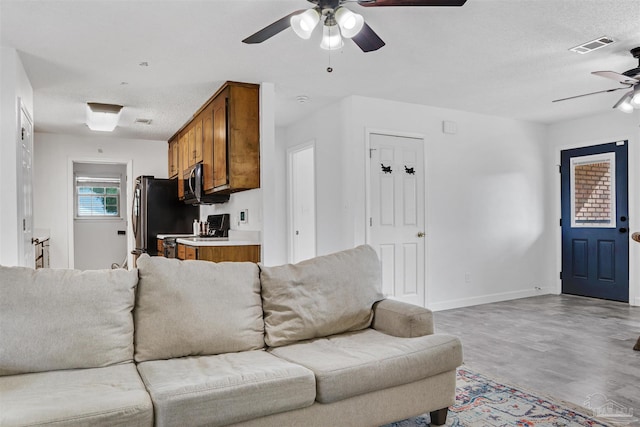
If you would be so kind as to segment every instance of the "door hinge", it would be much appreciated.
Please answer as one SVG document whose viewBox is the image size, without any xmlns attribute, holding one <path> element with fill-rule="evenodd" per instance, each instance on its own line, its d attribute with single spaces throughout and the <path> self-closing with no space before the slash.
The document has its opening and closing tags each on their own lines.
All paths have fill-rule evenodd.
<svg viewBox="0 0 640 427">
<path fill-rule="evenodd" d="M 562 173 L 562 166 L 560 165 L 558 165 L 558 171 L 561 175 Z"/>
<path fill-rule="evenodd" d="M 370 226 L 372 226 L 372 217 L 370 217 L 370 221 L 368 222 L 370 222 Z"/>
<path fill-rule="evenodd" d="M 23 219 L 23 231 L 26 231 L 26 219 Z"/>
<path fill-rule="evenodd" d="M 26 130 L 23 126 L 21 129 L 21 140 L 23 140 L 24 142 L 25 136 L 25 132 Z"/>
<path fill-rule="evenodd" d="M 561 228 L 562 224 L 562 218 L 560 218 L 559 221 L 559 225 Z"/>
<path fill-rule="evenodd" d="M 378 149 L 373 148 L 370 148 L 369 151 L 369 157 L 372 158 L 372 152 Z"/>
<path fill-rule="evenodd" d="M 562 272 L 563 271 L 559 272 L 559 277 L 562 281 Z"/>
</svg>

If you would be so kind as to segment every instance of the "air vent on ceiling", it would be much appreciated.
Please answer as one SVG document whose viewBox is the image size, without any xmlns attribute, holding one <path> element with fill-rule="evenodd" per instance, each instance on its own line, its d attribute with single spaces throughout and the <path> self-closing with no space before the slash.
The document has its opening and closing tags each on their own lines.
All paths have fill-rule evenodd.
<svg viewBox="0 0 640 427">
<path fill-rule="evenodd" d="M 568 49 L 571 51 L 581 54 L 585 54 L 606 46 L 615 42 L 612 38 L 605 36 L 600 37 L 600 38 L 590 41 L 584 43 L 578 46 Z"/>
<path fill-rule="evenodd" d="M 136 120 L 135 118 L 135 123 L 149 125 L 153 122 L 152 121 L 151 119 L 137 118 Z"/>
</svg>

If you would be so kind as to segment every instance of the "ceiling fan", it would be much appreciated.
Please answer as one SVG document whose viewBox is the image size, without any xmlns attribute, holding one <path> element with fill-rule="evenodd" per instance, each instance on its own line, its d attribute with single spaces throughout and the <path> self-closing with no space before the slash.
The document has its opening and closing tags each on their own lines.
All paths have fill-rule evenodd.
<svg viewBox="0 0 640 427">
<path fill-rule="evenodd" d="M 316 5 L 312 8 L 297 10 L 271 24 L 243 40 L 242 43 L 253 44 L 263 42 L 291 26 L 295 33 L 303 39 L 309 39 L 313 31 L 319 22 L 323 23 L 323 33 L 321 48 L 329 50 L 340 49 L 343 45 L 343 38 L 351 38 L 363 52 L 376 51 L 385 45 L 384 41 L 365 23 L 362 16 L 347 9 L 343 4 L 349 2 L 355 3 L 366 7 L 389 6 L 462 6 L 467 0 L 307 0 Z"/>
<path fill-rule="evenodd" d="M 618 73 L 613 71 L 597 71 L 590 73 L 595 75 L 611 79 L 616 81 L 625 86 L 599 91 L 593 92 L 565 98 L 553 100 L 552 102 L 558 102 L 582 97 L 596 94 L 616 91 L 625 89 L 629 89 L 618 102 L 612 107 L 626 113 L 631 113 L 636 109 L 640 109 L 640 47 L 629 50 L 633 57 L 639 60 L 638 67 L 626 71 L 622 73 Z"/>
</svg>

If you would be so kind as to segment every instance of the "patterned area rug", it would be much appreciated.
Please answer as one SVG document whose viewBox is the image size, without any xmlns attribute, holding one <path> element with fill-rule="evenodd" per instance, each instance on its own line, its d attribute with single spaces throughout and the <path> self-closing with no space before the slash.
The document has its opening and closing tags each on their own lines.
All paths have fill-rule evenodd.
<svg viewBox="0 0 640 427">
<path fill-rule="evenodd" d="M 532 427 L 571 427 L 575 426 L 608 427 L 613 425 L 589 415 L 591 411 L 581 408 L 572 407 L 568 404 L 554 401 L 546 397 L 541 397 L 511 386 L 499 383 L 480 374 L 472 372 L 465 367 L 458 370 L 456 396 L 456 404 L 449 410 L 446 426 L 467 427 L 509 427 L 513 426 Z M 430 425 L 430 415 L 426 414 L 421 416 L 390 424 L 383 427 L 425 427 Z"/>
</svg>

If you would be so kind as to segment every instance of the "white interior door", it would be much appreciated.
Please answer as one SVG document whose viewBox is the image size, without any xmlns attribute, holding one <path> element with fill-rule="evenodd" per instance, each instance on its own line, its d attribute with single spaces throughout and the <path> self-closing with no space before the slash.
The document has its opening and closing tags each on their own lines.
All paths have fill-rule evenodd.
<svg viewBox="0 0 640 427">
<path fill-rule="evenodd" d="M 291 241 L 290 262 L 295 263 L 307 259 L 313 258 L 316 254 L 315 183 L 315 151 L 313 145 L 306 145 L 289 151 L 289 183 L 291 228 L 290 229 Z"/>
<path fill-rule="evenodd" d="M 32 185 L 33 139 L 32 122 L 23 105 L 21 105 L 20 127 L 21 131 L 19 145 L 20 143 L 21 161 L 21 179 L 20 179 L 22 190 L 18 197 L 22 199 L 20 212 L 22 236 L 21 243 L 22 255 L 21 265 L 29 267 L 35 267 L 35 257 L 34 246 L 32 242 L 33 236 L 33 198 Z"/>
<path fill-rule="evenodd" d="M 74 268 L 82 270 L 97 269 L 109 269 L 113 263 L 122 264 L 128 253 L 127 246 L 127 212 L 126 207 L 127 193 L 126 176 L 127 170 L 125 164 L 113 163 L 93 163 L 73 162 L 74 211 L 73 230 Z"/>
<path fill-rule="evenodd" d="M 383 292 L 386 296 L 421 306 L 425 306 L 425 240 L 424 225 L 425 221 L 424 208 L 424 148 L 422 139 L 371 133 L 370 138 L 370 163 L 369 190 L 370 194 L 369 213 L 370 211 L 368 241 L 377 251 L 382 265 L 382 280 Z"/>
</svg>

